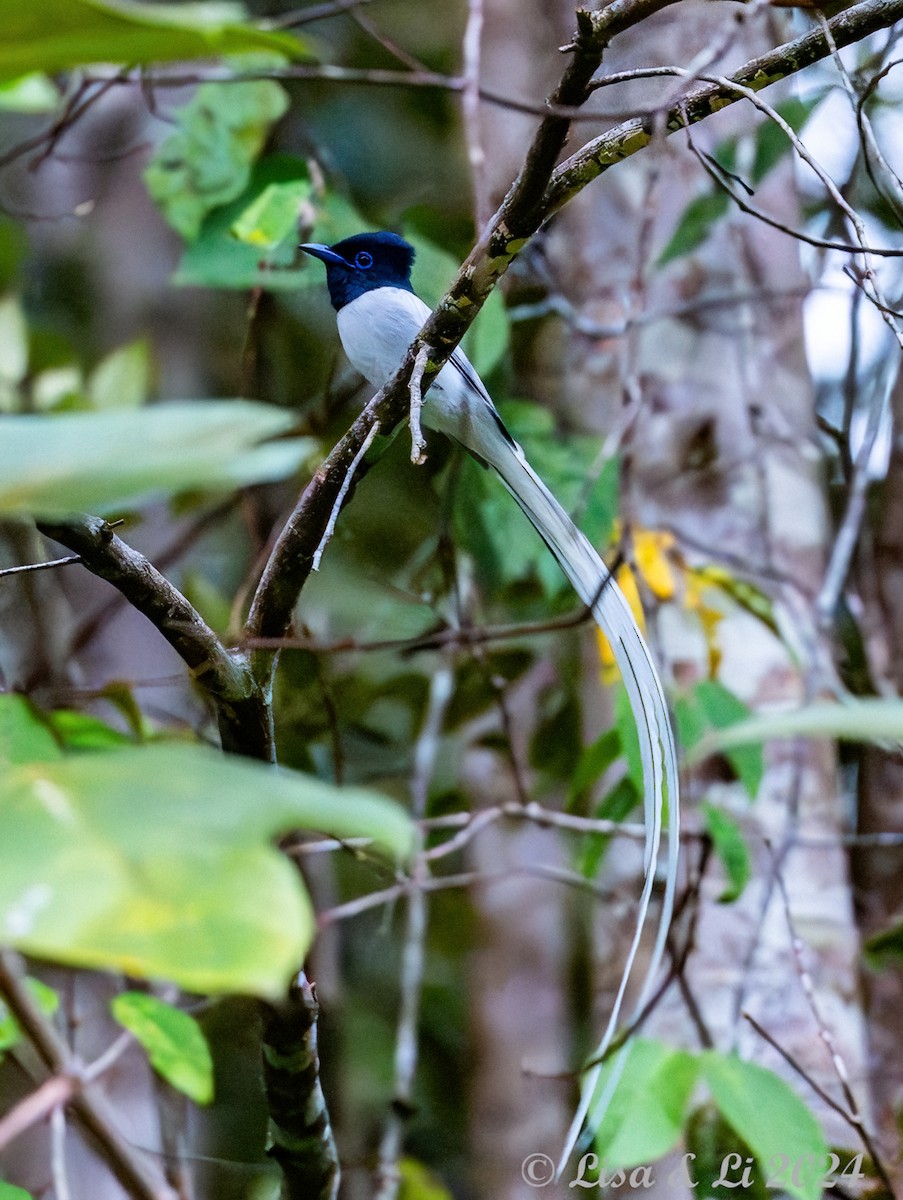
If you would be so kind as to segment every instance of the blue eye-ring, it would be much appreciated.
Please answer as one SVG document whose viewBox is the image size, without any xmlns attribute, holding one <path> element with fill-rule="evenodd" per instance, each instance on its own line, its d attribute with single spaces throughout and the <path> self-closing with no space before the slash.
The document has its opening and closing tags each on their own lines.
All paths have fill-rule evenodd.
<svg viewBox="0 0 903 1200">
<path fill-rule="evenodd" d="M 368 251 L 361 251 L 356 254 L 354 262 L 357 267 L 364 269 L 371 267 L 373 263 L 373 257 Z"/>
</svg>

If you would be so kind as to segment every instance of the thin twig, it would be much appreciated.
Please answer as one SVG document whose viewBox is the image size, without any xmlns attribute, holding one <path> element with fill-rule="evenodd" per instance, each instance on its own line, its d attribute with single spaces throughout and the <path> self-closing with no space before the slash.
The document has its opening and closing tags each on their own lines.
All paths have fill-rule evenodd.
<svg viewBox="0 0 903 1200">
<path fill-rule="evenodd" d="M 47 1118 L 52 1110 L 70 1100 L 78 1085 L 75 1080 L 66 1075 L 53 1075 L 6 1113 L 0 1120 L 0 1151 L 30 1127 Z"/>
<path fill-rule="evenodd" d="M 344 480 L 336 496 L 334 505 L 321 539 L 314 553 L 312 563 L 312 570 L 318 571 L 323 554 L 334 533 L 338 517 L 343 507 L 356 472 L 379 431 L 379 421 L 375 421 L 354 458 L 349 466 Z"/>
<path fill-rule="evenodd" d="M 81 555 L 73 555 L 46 562 L 17 566 L 0 569 L 0 578 L 15 575 L 49 569 L 81 562 Z"/>
<path fill-rule="evenodd" d="M 780 867 L 776 871 L 778 890 L 781 898 L 793 956 L 801 986 L 817 1029 L 819 1037 L 826 1049 L 846 1102 L 846 1110 L 843 1114 L 847 1122 L 858 1134 L 879 1176 L 891 1195 L 894 1191 L 891 1179 L 871 1136 L 864 1123 L 860 1108 L 850 1085 L 849 1073 L 832 1034 L 821 1016 L 812 979 L 803 960 L 803 943 L 795 929 L 787 888 Z"/>
</svg>

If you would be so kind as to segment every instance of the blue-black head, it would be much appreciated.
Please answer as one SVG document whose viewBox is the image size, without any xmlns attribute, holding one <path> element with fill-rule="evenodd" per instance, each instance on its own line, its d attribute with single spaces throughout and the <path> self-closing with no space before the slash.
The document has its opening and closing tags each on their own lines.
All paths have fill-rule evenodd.
<svg viewBox="0 0 903 1200">
<path fill-rule="evenodd" d="M 328 288 L 333 306 L 338 310 L 365 292 L 382 287 L 394 287 L 413 292 L 410 275 L 415 253 L 413 247 L 397 234 L 384 231 L 354 235 L 331 246 L 319 244 L 302 244 L 299 248 L 324 262 L 326 267 Z"/>
</svg>

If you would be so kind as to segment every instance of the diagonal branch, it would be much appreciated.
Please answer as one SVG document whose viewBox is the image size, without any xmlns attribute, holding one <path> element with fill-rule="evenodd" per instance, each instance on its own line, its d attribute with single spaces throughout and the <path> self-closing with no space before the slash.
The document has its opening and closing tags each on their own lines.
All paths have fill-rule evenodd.
<svg viewBox="0 0 903 1200">
<path fill-rule="evenodd" d="M 361 460 L 355 480 L 348 486 L 348 472 L 377 419 L 383 431 L 394 429 L 406 416 L 410 399 L 410 381 L 423 346 L 429 348 L 421 385 L 424 393 L 460 341 L 502 275 L 538 227 L 609 167 L 646 147 L 652 139 L 655 119 L 634 118 L 593 140 L 555 168 L 570 125 L 570 116 L 555 111 L 540 123 L 523 170 L 412 346 L 396 376 L 374 397 L 316 473 L 278 539 L 255 595 L 244 633 L 248 639 L 282 638 L 290 624 L 292 613 L 342 486 L 350 500 L 355 484 L 380 455 L 376 446 Z M 676 132 L 743 98 L 736 86 L 758 91 L 830 56 L 834 49 L 820 28 L 746 63 L 726 83 L 701 86 L 673 105 L 662 123 L 667 133 Z M 580 13 L 580 28 L 570 49 L 575 54 L 551 100 L 556 109 L 578 107 L 593 90 L 591 81 L 608 40 L 662 8 L 673 0 L 616 0 L 597 14 Z M 862 0 L 827 23 L 834 43 L 840 49 L 903 19 L 903 0 Z M 251 660 L 261 686 L 268 687 L 275 665 L 275 654 L 260 649 Z"/>
<path fill-rule="evenodd" d="M 39 532 L 74 551 L 88 570 L 109 582 L 156 627 L 189 667 L 194 681 L 201 687 L 214 705 L 224 749 L 269 761 L 273 754 L 269 715 L 243 654 L 229 652 L 186 598 L 144 556 L 121 540 L 101 517 L 81 516 L 62 521 L 38 521 Z"/>
</svg>

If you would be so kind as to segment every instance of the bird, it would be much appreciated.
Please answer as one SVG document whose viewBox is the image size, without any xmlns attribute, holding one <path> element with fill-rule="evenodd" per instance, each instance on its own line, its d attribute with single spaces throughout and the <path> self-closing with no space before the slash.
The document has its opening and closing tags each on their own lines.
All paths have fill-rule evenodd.
<svg viewBox="0 0 903 1200">
<path fill-rule="evenodd" d="M 650 652 L 624 595 L 594 548 L 527 461 L 523 451 L 507 429 L 480 378 L 462 350 L 457 347 L 432 382 L 421 411 L 424 426 L 449 437 L 495 471 L 557 561 L 563 573 L 610 642 L 628 694 L 638 731 L 643 770 L 645 823 L 644 882 L 634 936 L 608 1025 L 593 1060 L 600 1059 L 611 1043 L 649 909 L 666 811 L 668 848 L 661 912 L 656 936 L 634 1011 L 640 1012 L 649 998 L 662 957 L 673 908 L 677 876 L 679 837 L 679 786 L 675 744 L 663 687 Z M 351 236 L 331 245 L 304 242 L 299 249 L 325 263 L 328 292 L 336 313 L 339 337 L 350 364 L 377 390 L 393 378 L 432 310 L 415 294 L 411 280 L 415 249 L 397 233 L 378 231 Z M 586 1121 L 596 1125 L 601 1118 L 595 1094 L 600 1071 L 597 1064 L 584 1079 L 579 1107 L 573 1123 L 562 1165 Z"/>
</svg>

